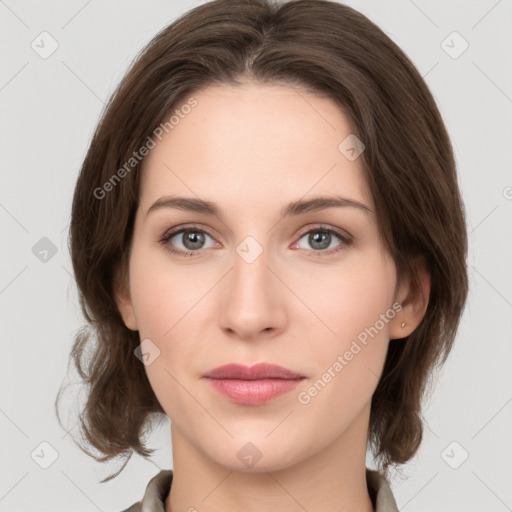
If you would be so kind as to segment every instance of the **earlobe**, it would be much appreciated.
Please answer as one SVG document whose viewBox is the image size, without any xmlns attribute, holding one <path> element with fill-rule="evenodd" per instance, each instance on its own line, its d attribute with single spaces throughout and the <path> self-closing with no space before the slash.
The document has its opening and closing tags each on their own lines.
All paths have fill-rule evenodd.
<svg viewBox="0 0 512 512">
<path fill-rule="evenodd" d="M 402 308 L 390 324 L 389 335 L 389 339 L 398 339 L 407 337 L 416 329 L 425 315 L 429 302 L 431 282 L 431 277 L 429 272 L 423 259 L 417 258 L 414 263 L 419 285 L 419 289 L 414 289 L 410 283 L 406 283 L 400 287 L 396 300 L 401 303 Z"/>
<path fill-rule="evenodd" d="M 133 331 L 137 331 L 138 329 L 137 323 L 134 310 L 129 288 L 128 279 L 124 277 L 119 277 L 119 273 L 116 278 L 115 293 L 117 306 L 123 320 L 127 328 Z"/>
</svg>

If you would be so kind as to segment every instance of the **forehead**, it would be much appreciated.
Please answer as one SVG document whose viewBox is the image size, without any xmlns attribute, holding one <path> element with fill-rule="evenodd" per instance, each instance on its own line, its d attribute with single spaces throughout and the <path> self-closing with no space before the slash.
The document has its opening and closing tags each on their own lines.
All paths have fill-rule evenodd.
<svg viewBox="0 0 512 512">
<path fill-rule="evenodd" d="M 366 203 L 371 208 L 372 199 L 366 184 L 361 159 L 349 160 L 339 148 L 340 143 L 354 132 L 354 128 L 339 106 L 331 99 L 320 97 L 306 91 L 283 85 L 247 83 L 238 86 L 217 85 L 192 94 L 174 107 L 173 127 L 164 134 L 144 160 L 142 181 L 141 202 L 145 204 L 169 193 L 203 196 L 215 195 L 217 199 L 234 199 L 272 202 L 271 191 L 276 191 L 276 199 L 283 196 L 279 204 L 302 197 L 309 192 L 313 194 L 337 193 Z M 194 108 L 182 108 L 191 98 L 196 101 Z"/>
</svg>

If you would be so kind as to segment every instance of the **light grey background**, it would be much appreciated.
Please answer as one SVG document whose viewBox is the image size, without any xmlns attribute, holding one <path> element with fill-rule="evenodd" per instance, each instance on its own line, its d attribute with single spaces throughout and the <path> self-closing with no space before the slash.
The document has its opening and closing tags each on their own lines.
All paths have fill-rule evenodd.
<svg viewBox="0 0 512 512">
<path fill-rule="evenodd" d="M 151 436 L 151 447 L 159 448 L 150 463 L 135 454 L 121 475 L 107 484 L 97 483 L 118 465 L 100 465 L 80 451 L 57 423 L 52 404 L 64 377 L 73 334 L 81 324 L 67 246 L 71 199 L 77 174 L 104 103 L 142 45 L 178 15 L 203 2 L 197 1 L 70 1 L 0 0 L 1 38 L 0 98 L 1 110 L 1 173 L 0 218 L 3 238 L 0 283 L 2 318 L 1 396 L 0 411 L 1 445 L 0 511 L 118 511 L 140 499 L 150 478 L 162 468 L 172 468 L 168 419 Z M 409 512 L 464 510 L 494 512 L 512 510 L 511 464 L 512 460 L 512 347 L 512 235 L 511 115 L 512 111 L 512 4 L 511 0 L 452 1 L 402 0 L 346 2 L 372 19 L 406 52 L 424 76 L 439 105 L 454 144 L 470 231 L 470 296 L 455 347 L 424 410 L 428 426 L 419 454 L 403 468 L 404 480 L 397 476 L 392 486 L 400 509 Z M 51 49 L 51 39 L 39 34 L 46 30 L 58 44 L 57 50 L 45 60 L 30 45 Z M 45 236 L 55 245 L 56 254 L 45 254 L 40 241 Z M 470 47 L 455 59 L 465 42 L 452 32 L 457 31 Z M 59 456 L 46 470 L 39 466 L 51 463 L 54 449 Z M 470 455 L 456 470 L 449 466 L 459 465 L 466 451 Z"/>
</svg>

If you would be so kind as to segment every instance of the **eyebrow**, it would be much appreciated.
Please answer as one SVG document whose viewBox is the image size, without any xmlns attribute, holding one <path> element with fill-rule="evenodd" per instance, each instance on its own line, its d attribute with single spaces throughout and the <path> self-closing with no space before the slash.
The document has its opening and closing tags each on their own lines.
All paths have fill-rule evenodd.
<svg viewBox="0 0 512 512">
<path fill-rule="evenodd" d="M 352 207 L 369 214 L 375 213 L 369 207 L 364 204 L 357 201 L 339 196 L 320 196 L 305 200 L 299 200 L 292 202 L 283 208 L 280 213 L 282 218 L 292 216 L 296 216 L 301 214 L 314 212 L 333 207 Z M 222 220 L 223 216 L 221 210 L 215 203 L 195 198 L 172 196 L 163 196 L 152 204 L 146 213 L 146 216 L 155 211 L 166 208 L 171 208 L 213 216 Z"/>
</svg>

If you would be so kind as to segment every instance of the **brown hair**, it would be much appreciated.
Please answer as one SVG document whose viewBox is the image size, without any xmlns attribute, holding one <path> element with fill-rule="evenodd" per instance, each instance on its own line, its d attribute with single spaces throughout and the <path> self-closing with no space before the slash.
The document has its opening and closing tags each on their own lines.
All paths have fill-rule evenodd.
<svg viewBox="0 0 512 512">
<path fill-rule="evenodd" d="M 295 0 L 278 4 L 268 0 L 217 0 L 194 8 L 162 31 L 141 51 L 105 108 L 80 171 L 73 199 L 70 232 L 70 250 L 82 310 L 88 324 L 77 333 L 70 357 L 88 387 L 87 400 L 80 414 L 80 428 L 87 442 L 104 455 L 98 458 L 82 446 L 83 451 L 102 462 L 121 455 L 127 459 L 117 473 L 101 481 L 116 477 L 135 451 L 146 458 L 154 451 L 146 449 L 142 438 L 154 415 L 160 418 L 165 414 L 148 381 L 144 366 L 133 352 L 140 344 L 139 333 L 127 329 L 116 306 L 114 290 L 125 274 L 138 200 L 141 162 L 134 162 L 128 171 L 125 165 L 180 103 L 196 91 L 215 84 L 234 84 L 247 80 L 296 86 L 334 100 L 349 117 L 366 150 L 360 155 L 376 208 L 379 232 L 396 265 L 399 280 L 409 278 L 418 291 L 419 286 L 412 262 L 417 255 L 423 259 L 431 276 L 431 289 L 426 313 L 416 330 L 406 339 L 391 340 L 383 373 L 372 399 L 368 438 L 380 470 L 386 476 L 389 465 L 405 463 L 416 453 L 422 438 L 421 402 L 434 369 L 444 363 L 452 346 L 468 293 L 467 242 L 464 208 L 459 192 L 453 150 L 438 108 L 422 77 L 400 48 L 366 17 L 348 6 L 324 0 Z M 89 356 L 84 350 L 92 343 Z"/>
</svg>

